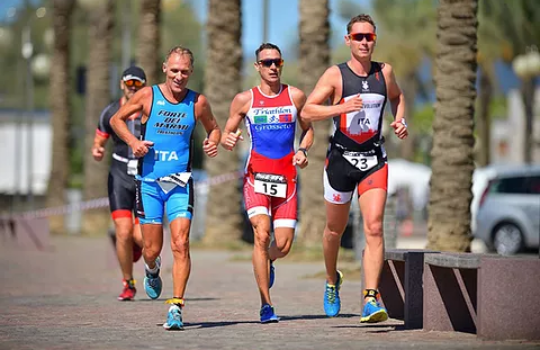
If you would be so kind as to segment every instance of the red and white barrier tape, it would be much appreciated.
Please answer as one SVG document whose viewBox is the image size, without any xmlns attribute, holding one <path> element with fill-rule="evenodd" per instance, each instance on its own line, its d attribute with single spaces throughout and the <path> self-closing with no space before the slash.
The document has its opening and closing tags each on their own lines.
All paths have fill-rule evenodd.
<svg viewBox="0 0 540 350">
<path fill-rule="evenodd" d="M 0 219 L 15 218 L 29 219 L 42 218 L 52 216 L 63 215 L 75 212 L 108 207 L 109 203 L 108 197 L 103 197 L 74 204 L 49 208 L 45 208 L 37 210 L 19 213 L 16 213 L 10 216 L 0 215 Z M 207 179 L 198 181 L 194 183 L 195 190 L 227 182 L 241 178 L 243 175 L 243 171 L 238 171 L 220 175 Z"/>
</svg>

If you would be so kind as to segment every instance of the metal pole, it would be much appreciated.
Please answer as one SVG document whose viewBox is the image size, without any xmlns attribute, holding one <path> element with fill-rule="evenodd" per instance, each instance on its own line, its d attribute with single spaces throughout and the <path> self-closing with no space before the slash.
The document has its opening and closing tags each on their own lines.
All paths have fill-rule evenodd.
<svg viewBox="0 0 540 350">
<path fill-rule="evenodd" d="M 122 13 L 122 21 L 123 25 L 122 34 L 122 65 L 121 69 L 122 71 L 131 65 L 131 41 L 132 37 L 131 28 L 132 4 L 133 1 L 129 0 L 124 2 L 125 9 Z"/>
<path fill-rule="evenodd" d="M 267 0 L 263 0 L 263 7 L 262 5 L 263 11 L 263 19 L 262 23 L 263 27 L 263 43 L 267 43 L 268 42 L 269 18 L 269 1 Z"/>
<path fill-rule="evenodd" d="M 31 60 L 33 53 L 33 46 L 31 40 L 31 28 L 28 22 L 23 31 L 22 40 L 23 38 L 22 55 L 26 62 L 26 121 L 27 129 L 26 135 L 27 147 L 26 151 L 27 165 L 27 176 L 26 180 L 27 188 L 27 201 L 31 210 L 34 206 L 33 189 L 33 130 L 34 117 L 33 113 L 34 105 L 34 85 L 31 66 Z"/>
</svg>

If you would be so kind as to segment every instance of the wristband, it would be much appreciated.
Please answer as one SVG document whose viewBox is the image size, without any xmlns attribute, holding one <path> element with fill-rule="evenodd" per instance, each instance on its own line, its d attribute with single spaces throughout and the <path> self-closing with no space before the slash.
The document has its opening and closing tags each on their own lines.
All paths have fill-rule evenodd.
<svg viewBox="0 0 540 350">
<path fill-rule="evenodd" d="M 305 148 L 300 148 L 296 151 L 299 152 L 297 151 L 302 151 L 307 158 L 307 149 Z"/>
</svg>

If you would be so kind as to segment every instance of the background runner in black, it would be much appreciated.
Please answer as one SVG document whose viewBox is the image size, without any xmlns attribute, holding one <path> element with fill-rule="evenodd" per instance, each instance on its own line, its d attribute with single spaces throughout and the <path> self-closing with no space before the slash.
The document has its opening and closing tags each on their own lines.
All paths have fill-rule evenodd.
<svg viewBox="0 0 540 350">
<path fill-rule="evenodd" d="M 119 84 L 124 96 L 110 104 L 101 112 L 92 150 L 92 155 L 96 161 L 101 161 L 105 153 L 105 145 L 108 139 L 112 136 L 113 146 L 112 157 L 108 179 L 108 188 L 109 204 L 115 227 L 115 234 L 114 239 L 116 251 L 123 277 L 123 290 L 117 299 L 122 300 L 132 300 L 136 294 L 135 281 L 133 277 L 133 263 L 141 257 L 142 249 L 142 235 L 138 221 L 134 216 L 136 191 L 135 184 L 135 177 L 137 166 L 137 161 L 128 145 L 115 134 L 110 124 L 110 119 L 138 90 L 146 85 L 146 75 L 140 67 L 132 66 L 125 70 Z M 140 135 L 140 115 L 134 115 L 126 122 L 133 134 Z"/>
</svg>

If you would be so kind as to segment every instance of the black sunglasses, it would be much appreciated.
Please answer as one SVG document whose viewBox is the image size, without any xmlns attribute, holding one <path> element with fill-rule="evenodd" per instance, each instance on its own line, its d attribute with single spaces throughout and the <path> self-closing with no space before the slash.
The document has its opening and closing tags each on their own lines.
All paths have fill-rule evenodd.
<svg viewBox="0 0 540 350">
<path fill-rule="evenodd" d="M 278 58 L 280 59 L 266 59 L 258 61 L 258 63 L 265 67 L 271 67 L 274 63 L 277 68 L 282 66 L 284 61 L 283 60 L 283 59 Z"/>
<path fill-rule="evenodd" d="M 365 38 L 367 42 L 371 42 L 376 40 L 377 36 L 375 33 L 352 33 L 354 34 L 349 34 L 349 36 L 352 40 L 360 42 Z"/>
</svg>

